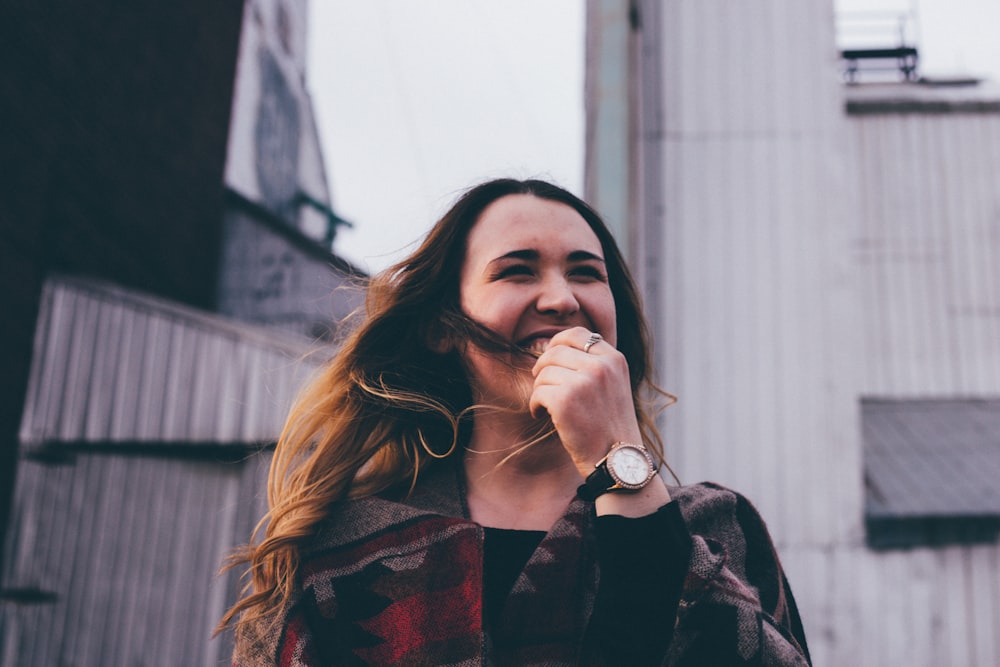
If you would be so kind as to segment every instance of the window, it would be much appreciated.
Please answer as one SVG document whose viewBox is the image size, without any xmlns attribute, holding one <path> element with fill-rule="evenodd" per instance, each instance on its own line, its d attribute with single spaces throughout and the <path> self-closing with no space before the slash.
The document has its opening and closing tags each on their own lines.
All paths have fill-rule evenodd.
<svg viewBox="0 0 1000 667">
<path fill-rule="evenodd" d="M 1000 400 L 972 399 L 945 399 L 897 400 L 864 398 L 861 405 L 863 435 L 866 501 L 865 506 L 867 542 L 874 549 L 888 549 L 935 545 L 994 542 L 1000 534 Z"/>
</svg>

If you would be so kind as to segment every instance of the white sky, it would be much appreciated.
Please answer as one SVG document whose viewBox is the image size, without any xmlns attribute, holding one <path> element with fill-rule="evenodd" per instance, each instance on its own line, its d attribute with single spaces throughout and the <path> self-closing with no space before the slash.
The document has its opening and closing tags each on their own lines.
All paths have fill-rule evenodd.
<svg viewBox="0 0 1000 667">
<path fill-rule="evenodd" d="M 356 225 L 339 231 L 335 251 L 368 271 L 378 271 L 403 256 L 464 188 L 494 176 L 545 177 L 581 195 L 583 160 L 583 60 L 584 0 L 310 0 L 308 87 L 312 93 L 335 210 Z M 978 75 L 1000 81 L 1000 0 L 919 0 L 916 5 L 922 73 L 929 76 Z M 839 11 L 908 9 L 918 0 L 835 0 Z"/>
<path fill-rule="evenodd" d="M 493 176 L 544 177 L 580 193 L 583 156 L 583 0 L 438 0 L 423 2 L 400 0 L 312 0 L 311 11 L 309 78 L 335 210 L 356 225 L 339 231 L 335 251 L 363 268 L 377 270 L 402 257 L 465 188 Z"/>
</svg>

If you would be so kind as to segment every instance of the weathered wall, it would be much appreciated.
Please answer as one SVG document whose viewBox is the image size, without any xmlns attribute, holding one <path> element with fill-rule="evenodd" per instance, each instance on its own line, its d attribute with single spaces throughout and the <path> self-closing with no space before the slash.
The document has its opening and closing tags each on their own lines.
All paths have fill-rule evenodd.
<svg viewBox="0 0 1000 667">
<path fill-rule="evenodd" d="M 668 458 L 684 481 L 717 480 L 744 492 L 757 504 L 775 537 L 802 612 L 816 665 L 995 665 L 1000 655 L 995 629 L 1000 621 L 1000 547 L 992 544 L 875 553 L 864 544 L 864 486 L 858 403 L 861 395 L 995 395 L 998 390 L 997 196 L 999 171 L 996 117 L 967 115 L 849 116 L 837 65 L 832 2 L 688 0 L 633 2 L 630 113 L 628 177 L 641 182 L 624 184 L 642 199 L 633 206 L 628 245 L 655 326 L 661 384 L 680 398 L 665 414 Z M 589 96 L 588 113 L 603 103 L 598 94 Z M 601 189 L 587 192 L 601 210 Z"/>
<path fill-rule="evenodd" d="M 328 221 L 319 211 L 301 202 L 302 194 L 329 206 L 330 198 L 321 148 L 310 96 L 305 86 L 305 67 L 307 4 L 304 0 L 252 0 L 246 3 L 234 90 L 234 100 L 225 173 L 225 184 L 279 215 L 309 237 L 321 242 L 326 238 Z"/>
<path fill-rule="evenodd" d="M 847 131 L 832 39 L 832 8 L 825 3 L 778 2 L 728 3 L 665 2 L 644 22 L 644 29 L 661 31 L 659 79 L 653 87 L 661 91 L 657 134 L 644 133 L 645 152 L 661 165 L 656 185 L 647 185 L 647 215 L 638 223 L 655 242 L 643 245 L 637 264 L 656 267 L 660 292 L 648 301 L 658 320 L 657 342 L 662 383 L 681 400 L 666 416 L 670 456 L 685 480 L 712 478 L 747 492 L 760 507 L 780 542 L 818 548 L 853 538 L 859 532 L 861 512 L 860 462 L 854 398 L 856 294 L 848 256 L 852 218 L 848 207 L 845 139 Z"/>
<path fill-rule="evenodd" d="M 198 2 L 65 3 L 45 0 L 5 3 L 0 30 L 0 118 L 5 169 L 0 188 L 0 302 L 5 321 L 0 340 L 0 474 L 0 529 L 2 533 L 15 469 L 16 431 L 22 408 L 38 300 L 45 274 L 53 270 L 93 275 L 200 306 L 212 305 L 221 226 L 222 176 L 242 8 L 242 1 Z"/>
<path fill-rule="evenodd" d="M 7 667 L 34 665 L 206 665 L 224 663 L 229 653 L 228 637 L 210 642 L 211 632 L 224 610 L 236 600 L 237 578 L 216 576 L 226 554 L 246 540 L 265 509 L 266 445 L 274 444 L 297 387 L 330 352 L 311 354 L 305 340 L 263 331 L 105 283 L 71 278 L 49 279 L 43 296 L 28 396 L 21 431 L 21 458 L 14 494 L 15 501 L 0 577 L 5 598 L 0 608 L 0 665 Z"/>
<path fill-rule="evenodd" d="M 917 396 L 1000 396 L 1000 235 L 1000 87 L 929 91 L 894 111 L 877 98 L 852 96 L 850 124 L 856 155 L 860 225 L 852 254 L 863 284 L 864 324 L 864 359 L 861 392 L 866 395 L 902 397 Z M 967 102 L 948 101 L 963 92 Z"/>
</svg>

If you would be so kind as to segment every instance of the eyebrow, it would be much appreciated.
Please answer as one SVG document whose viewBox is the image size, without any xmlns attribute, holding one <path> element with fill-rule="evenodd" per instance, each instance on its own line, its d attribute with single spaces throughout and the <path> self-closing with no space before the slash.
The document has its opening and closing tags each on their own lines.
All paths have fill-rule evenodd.
<svg viewBox="0 0 1000 667">
<path fill-rule="evenodd" d="M 540 254 L 537 250 L 529 249 L 511 251 L 490 261 L 489 264 L 505 260 L 517 260 L 536 261 L 540 259 Z M 607 262 L 603 258 L 588 251 L 581 250 L 577 250 L 572 252 L 567 256 L 567 260 L 572 262 L 593 261 L 599 262 L 603 264 Z"/>
</svg>

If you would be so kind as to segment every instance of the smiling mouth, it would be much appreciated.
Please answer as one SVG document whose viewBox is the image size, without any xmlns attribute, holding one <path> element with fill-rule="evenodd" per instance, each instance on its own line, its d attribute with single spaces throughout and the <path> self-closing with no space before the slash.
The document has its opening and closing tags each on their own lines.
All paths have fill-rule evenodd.
<svg viewBox="0 0 1000 667">
<path fill-rule="evenodd" d="M 534 337 L 519 344 L 518 347 L 525 353 L 530 356 L 537 358 L 541 356 L 547 348 L 551 339 L 548 337 Z"/>
</svg>

